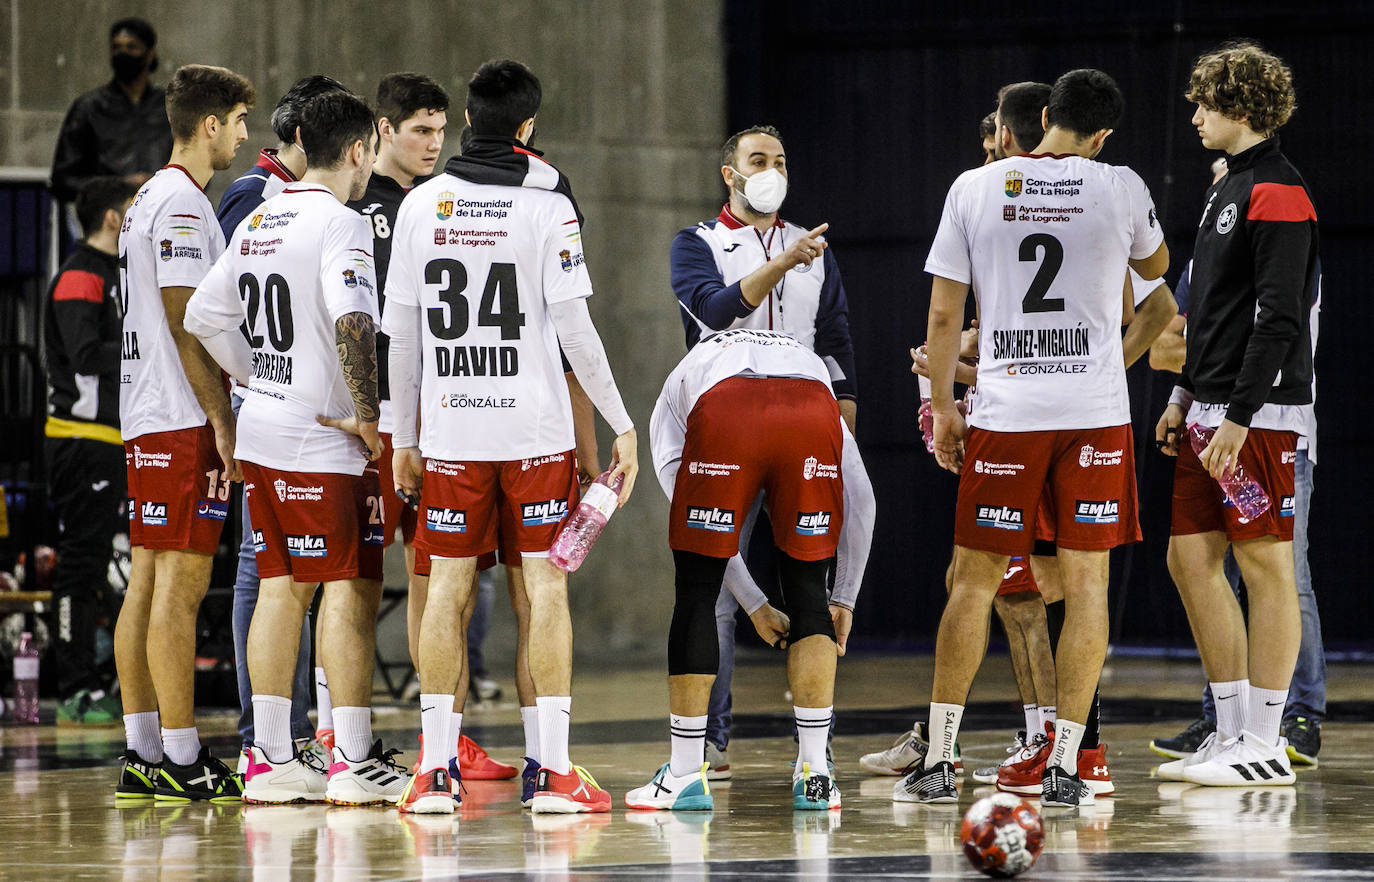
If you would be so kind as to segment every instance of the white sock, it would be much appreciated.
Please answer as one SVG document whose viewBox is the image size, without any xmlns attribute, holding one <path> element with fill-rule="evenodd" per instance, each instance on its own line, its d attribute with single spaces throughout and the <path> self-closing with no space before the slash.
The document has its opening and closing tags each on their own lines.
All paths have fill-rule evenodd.
<svg viewBox="0 0 1374 882">
<path fill-rule="evenodd" d="M 368 757 L 372 743 L 372 731 L 370 707 L 341 707 L 333 708 L 335 728 L 335 744 L 349 761 L 360 762 Z"/>
<path fill-rule="evenodd" d="M 707 715 L 685 716 L 670 713 L 670 742 L 671 746 L 670 773 L 675 776 L 685 776 L 699 771 L 704 762 L 705 738 Z"/>
<path fill-rule="evenodd" d="M 201 750 L 201 745 L 196 726 L 186 728 L 174 729 L 162 728 L 161 735 L 165 759 L 176 765 L 190 765 L 195 761 Z"/>
<path fill-rule="evenodd" d="M 1077 755 L 1086 728 L 1084 724 L 1076 723 L 1059 718 L 1055 724 L 1055 741 L 1048 764 L 1056 766 L 1070 774 L 1077 775 Z"/>
<path fill-rule="evenodd" d="M 520 712 L 525 738 L 525 756 L 538 763 L 540 755 L 539 742 L 538 712 L 536 706 L 521 706 Z"/>
<path fill-rule="evenodd" d="M 1210 683 L 1217 719 L 1217 736 L 1223 741 L 1238 737 L 1246 727 L 1250 685 L 1247 678 L 1233 681 L 1216 681 Z"/>
<path fill-rule="evenodd" d="M 447 769 L 446 743 L 448 743 L 447 732 L 452 715 L 453 695 L 449 694 L 424 694 L 420 696 L 422 731 L 424 738 L 425 748 L 422 752 L 419 771 L 423 773 L 439 769 Z"/>
<path fill-rule="evenodd" d="M 159 715 L 157 711 L 123 714 L 126 736 L 126 747 L 135 752 L 144 760 L 150 763 L 160 763 L 163 755 L 163 749 L 160 731 Z"/>
<path fill-rule="evenodd" d="M 556 773 L 566 775 L 571 771 L 571 763 L 569 757 L 569 733 L 571 696 L 541 696 L 536 698 L 540 739 L 540 759 L 542 767 L 547 768 Z"/>
<path fill-rule="evenodd" d="M 333 729 L 332 708 L 330 694 L 324 668 L 318 666 L 314 668 L 315 674 L 317 709 L 317 730 Z"/>
<path fill-rule="evenodd" d="M 263 694 L 254 694 L 251 699 L 254 717 L 254 745 L 262 751 L 271 763 L 287 763 L 293 757 L 293 747 L 290 728 L 291 700 L 285 697 Z"/>
<path fill-rule="evenodd" d="M 1245 725 L 1246 730 L 1262 739 L 1271 746 L 1277 746 L 1284 711 L 1289 690 L 1274 690 L 1261 688 L 1251 684 L 1248 689 L 1248 707 Z"/>
<path fill-rule="evenodd" d="M 798 734 L 798 753 L 796 770 L 800 772 L 804 763 L 809 764 L 813 773 L 829 774 L 826 758 L 826 747 L 834 705 L 821 708 L 793 707 Z"/>
<path fill-rule="evenodd" d="M 1038 706 L 1038 713 L 1039 722 L 1037 728 L 1037 733 L 1042 735 L 1046 734 L 1046 723 L 1050 726 L 1052 731 L 1056 722 L 1057 714 L 1057 706 Z"/>
<path fill-rule="evenodd" d="M 941 761 L 954 762 L 954 748 L 964 709 L 961 705 L 930 702 L 930 708 L 928 732 L 930 739 L 930 746 L 922 767 L 928 770 Z"/>
<path fill-rule="evenodd" d="M 456 760 L 458 756 L 458 745 L 461 735 L 461 731 L 463 714 L 460 712 L 451 713 L 450 722 L 449 735 L 447 745 L 448 752 L 447 759 Z"/>
<path fill-rule="evenodd" d="M 1025 735 L 1027 742 L 1033 739 L 1037 732 L 1043 732 L 1043 727 L 1040 722 L 1039 710 L 1038 705 L 1033 703 L 1023 705 L 1023 711 L 1025 723 Z"/>
</svg>

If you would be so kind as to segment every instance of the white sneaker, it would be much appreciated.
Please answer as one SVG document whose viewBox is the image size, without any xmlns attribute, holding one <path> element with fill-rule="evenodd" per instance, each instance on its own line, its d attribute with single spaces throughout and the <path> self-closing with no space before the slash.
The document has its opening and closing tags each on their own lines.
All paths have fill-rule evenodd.
<svg viewBox="0 0 1374 882">
<path fill-rule="evenodd" d="M 261 749 L 255 746 L 250 749 L 242 801 L 257 804 L 281 804 L 297 802 L 320 802 L 325 800 L 326 773 L 323 768 L 312 763 L 308 755 L 296 754 L 288 761 L 281 763 L 272 763 Z"/>
<path fill-rule="evenodd" d="M 828 768 L 823 772 L 813 772 L 809 763 L 802 763 L 800 769 L 793 772 L 793 810 L 829 810 L 841 808 L 841 794 Z"/>
<path fill-rule="evenodd" d="M 1182 758 L 1161 764 L 1156 771 L 1157 777 L 1171 781 L 1186 781 L 1185 771 L 1192 766 L 1207 762 L 1236 740 L 1228 739 L 1224 742 L 1215 731 L 1206 737 L 1199 747 L 1197 751 Z"/>
<path fill-rule="evenodd" d="M 670 764 L 666 762 L 646 785 L 629 791 L 624 798 L 627 808 L 643 810 L 700 811 L 713 811 L 713 800 L 707 782 L 708 763 L 703 763 L 702 768 L 686 775 L 678 776 L 672 774 Z"/>
<path fill-rule="evenodd" d="M 1026 741 L 1026 732 L 1018 731 L 1011 746 L 1006 749 L 1008 756 L 997 765 L 978 768 L 974 770 L 972 777 L 976 782 L 986 784 L 996 784 L 998 776 L 998 771 L 1001 767 L 1010 765 L 1028 759 L 1039 751 L 1040 747 L 1047 739 L 1044 733 L 1036 733 L 1030 741 Z"/>
<path fill-rule="evenodd" d="M 718 748 L 708 740 L 705 750 L 705 759 L 709 767 L 705 777 L 710 781 L 727 780 L 733 777 L 728 756 L 728 748 Z"/>
<path fill-rule="evenodd" d="M 1280 737 L 1278 745 L 1271 745 L 1249 731 L 1244 731 L 1240 736 L 1207 761 L 1190 766 L 1183 773 L 1184 781 L 1205 786 L 1235 786 L 1244 787 L 1293 785 L 1296 779 L 1287 754 L 1287 740 Z"/>
<path fill-rule="evenodd" d="M 918 724 L 913 729 L 900 735 L 887 750 L 862 755 L 859 762 L 862 769 L 872 774 L 897 776 L 903 774 L 907 767 L 924 757 L 928 745 L 923 736 L 922 727 Z"/>
<path fill-rule="evenodd" d="M 357 762 L 350 761 L 337 746 L 333 749 L 325 798 L 329 803 L 337 805 L 368 805 L 382 803 L 395 803 L 403 792 L 409 775 L 395 763 L 393 757 L 400 751 L 383 749 L 382 742 L 378 739 L 365 759 Z"/>
</svg>

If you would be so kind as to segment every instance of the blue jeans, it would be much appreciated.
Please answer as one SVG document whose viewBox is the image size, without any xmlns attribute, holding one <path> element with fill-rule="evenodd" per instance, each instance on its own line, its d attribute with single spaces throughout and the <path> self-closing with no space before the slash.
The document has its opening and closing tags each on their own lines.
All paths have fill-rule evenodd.
<svg viewBox="0 0 1374 882">
<path fill-rule="evenodd" d="M 482 645 L 488 633 L 494 604 L 495 582 L 495 567 L 480 573 L 478 577 L 477 596 L 473 613 L 467 632 L 467 654 L 469 679 L 477 677 L 486 677 L 488 672 L 485 665 L 482 649 Z"/>
<path fill-rule="evenodd" d="M 1301 716 L 1321 722 L 1326 713 L 1326 668 L 1319 614 L 1312 586 L 1308 555 L 1308 523 L 1313 485 L 1313 465 L 1305 450 L 1298 450 L 1295 465 L 1295 489 L 1293 554 L 1295 562 L 1295 574 L 1301 619 L 1301 644 L 1289 691 L 1284 715 L 1286 720 Z M 1238 594 L 1240 575 L 1232 554 L 1228 549 L 1226 561 L 1226 576 Z M 1203 713 L 1208 720 L 1215 723 L 1215 709 L 1209 685 L 1203 692 Z"/>
</svg>

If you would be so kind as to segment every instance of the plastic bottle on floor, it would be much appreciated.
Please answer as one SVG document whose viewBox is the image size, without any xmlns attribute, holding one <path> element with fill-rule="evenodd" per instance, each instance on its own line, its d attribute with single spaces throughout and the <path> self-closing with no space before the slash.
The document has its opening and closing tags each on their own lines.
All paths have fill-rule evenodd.
<svg viewBox="0 0 1374 882">
<path fill-rule="evenodd" d="M 36 724 L 39 720 L 39 654 L 31 632 L 24 631 L 13 660 L 14 700 L 13 722 L 17 724 Z"/>
</svg>

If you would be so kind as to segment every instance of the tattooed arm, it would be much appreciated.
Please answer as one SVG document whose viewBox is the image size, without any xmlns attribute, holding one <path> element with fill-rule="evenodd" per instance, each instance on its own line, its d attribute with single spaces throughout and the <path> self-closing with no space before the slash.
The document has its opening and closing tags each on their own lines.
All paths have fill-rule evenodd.
<svg viewBox="0 0 1374 882">
<path fill-rule="evenodd" d="M 380 456 L 382 448 L 378 432 L 378 422 L 380 413 L 374 319 L 364 312 L 353 312 L 341 316 L 336 322 L 336 347 L 345 379 L 353 399 L 355 411 L 353 416 L 341 419 L 318 416 L 320 424 L 329 425 L 360 436 L 366 446 L 369 460 L 375 460 Z"/>
</svg>

